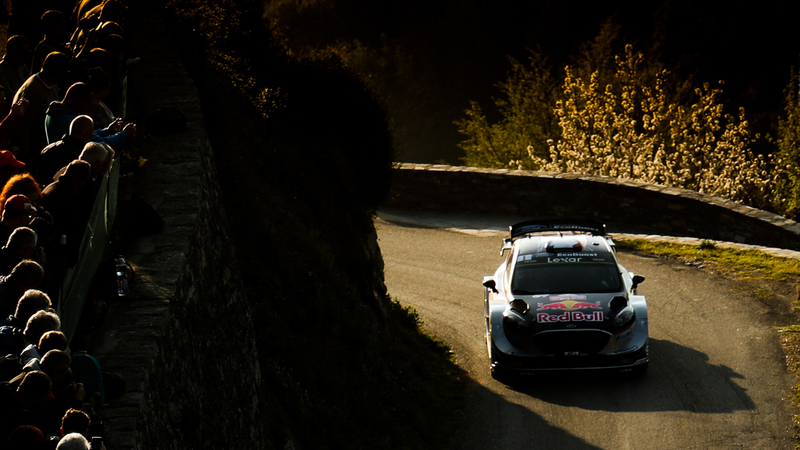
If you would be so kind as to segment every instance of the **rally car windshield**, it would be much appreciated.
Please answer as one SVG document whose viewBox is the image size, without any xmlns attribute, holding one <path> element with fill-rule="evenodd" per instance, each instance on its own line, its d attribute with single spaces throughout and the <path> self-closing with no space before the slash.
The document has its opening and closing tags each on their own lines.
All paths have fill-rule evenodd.
<svg viewBox="0 0 800 450">
<path fill-rule="evenodd" d="M 513 276 L 511 284 L 512 293 L 519 295 L 573 293 L 596 293 L 619 292 L 623 290 L 621 278 L 617 264 L 611 263 L 563 263 L 553 264 L 517 264 Z"/>
</svg>

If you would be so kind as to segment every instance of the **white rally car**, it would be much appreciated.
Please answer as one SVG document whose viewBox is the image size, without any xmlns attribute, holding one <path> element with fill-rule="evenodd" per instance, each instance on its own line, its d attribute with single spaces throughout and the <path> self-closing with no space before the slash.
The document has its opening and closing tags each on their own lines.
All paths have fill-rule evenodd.
<svg viewBox="0 0 800 450">
<path fill-rule="evenodd" d="M 592 221 L 532 220 L 510 226 L 510 238 L 505 239 L 501 254 L 505 257 L 494 275 L 484 277 L 486 339 L 493 375 L 569 369 L 619 369 L 644 372 L 649 361 L 648 315 L 645 297 L 635 293 L 644 277 L 630 273 L 617 261 L 614 243 L 606 233 L 604 225 Z"/>
</svg>

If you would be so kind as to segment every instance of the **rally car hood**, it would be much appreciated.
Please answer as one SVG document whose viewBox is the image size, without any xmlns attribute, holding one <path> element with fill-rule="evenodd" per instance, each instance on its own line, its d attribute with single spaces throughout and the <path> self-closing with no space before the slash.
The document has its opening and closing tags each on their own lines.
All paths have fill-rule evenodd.
<svg viewBox="0 0 800 450">
<path fill-rule="evenodd" d="M 515 296 L 516 302 L 511 302 L 505 315 L 516 320 L 522 319 L 526 327 L 539 329 L 572 328 L 598 328 L 607 329 L 611 327 L 611 319 L 618 315 L 622 310 L 630 305 L 624 291 L 616 293 L 569 294 L 535 295 Z M 527 305 L 527 310 L 523 311 L 524 307 L 518 303 L 522 299 Z"/>
</svg>

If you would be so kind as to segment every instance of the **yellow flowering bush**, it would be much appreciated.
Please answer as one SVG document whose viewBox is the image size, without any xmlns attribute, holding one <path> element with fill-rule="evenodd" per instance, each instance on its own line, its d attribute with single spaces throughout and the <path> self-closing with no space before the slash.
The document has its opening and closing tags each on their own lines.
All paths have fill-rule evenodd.
<svg viewBox="0 0 800 450">
<path fill-rule="evenodd" d="M 567 67 L 559 98 L 534 93 L 535 84 L 510 87 L 520 79 L 512 75 L 502 87 L 509 100 L 499 104 L 504 118 L 498 124 L 489 124 L 475 103 L 467 113 L 468 118 L 457 123 L 460 131 L 469 138 L 461 144 L 467 155 L 464 161 L 471 165 L 602 175 L 684 188 L 760 207 L 769 205 L 775 180 L 764 157 L 754 154 L 751 149 L 753 141 L 743 109 L 736 115 L 726 114 L 720 100 L 721 88 L 705 84 L 688 97 L 667 89 L 668 72 L 655 70 L 646 64 L 643 54 L 635 52 L 629 44 L 622 54 L 615 57 L 616 71 L 612 76 L 603 76 L 599 70 L 589 71 Z M 551 108 L 559 126 L 548 134 L 540 121 L 545 108 Z M 537 113 L 526 117 L 531 129 L 525 132 L 526 121 L 519 116 L 535 109 Z M 542 139 L 546 143 L 547 153 L 542 152 Z M 514 97 L 529 97 L 525 102 Z M 526 105 L 528 109 L 515 106 Z"/>
<path fill-rule="evenodd" d="M 564 98 L 557 101 L 555 109 L 562 131 L 560 139 L 550 141 L 550 159 L 539 158 L 535 164 L 543 170 L 603 175 L 685 188 L 746 203 L 762 206 L 767 204 L 774 182 L 764 158 L 749 149 L 753 141 L 743 109 L 736 117 L 724 113 L 722 103 L 718 100 L 722 90 L 706 84 L 695 90 L 695 100 L 687 106 L 671 102 L 664 88 L 664 74 L 656 76 L 655 82 L 648 86 L 636 83 L 643 78 L 638 75 L 644 57 L 627 45 L 624 55 L 617 57 L 617 72 L 614 85 L 600 86 L 594 73 L 589 81 L 574 77 L 569 67 L 563 86 Z"/>
<path fill-rule="evenodd" d="M 788 217 L 795 219 L 800 218 L 800 74 L 793 68 L 791 74 L 791 80 L 784 92 L 784 116 L 779 122 L 779 126 L 777 143 L 778 147 L 775 164 L 777 173 L 777 184 L 775 190 L 775 195 L 780 211 Z"/>
</svg>

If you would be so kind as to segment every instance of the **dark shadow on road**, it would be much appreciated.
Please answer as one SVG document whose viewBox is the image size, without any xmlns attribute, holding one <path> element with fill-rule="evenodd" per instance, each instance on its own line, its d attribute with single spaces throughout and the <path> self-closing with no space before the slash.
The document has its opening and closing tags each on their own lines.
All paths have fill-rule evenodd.
<svg viewBox="0 0 800 450">
<path fill-rule="evenodd" d="M 561 428 L 554 426 L 542 417 L 523 405 L 514 404 L 472 379 L 470 383 L 470 398 L 464 412 L 464 421 L 453 448 L 457 450 L 493 450 L 548 449 L 571 450 L 600 450 L 600 447 L 595 446 Z"/>
<path fill-rule="evenodd" d="M 558 405 L 593 410 L 625 412 L 687 411 L 701 413 L 729 413 L 735 411 L 755 409 L 755 405 L 746 392 L 736 381 L 745 378 L 729 367 L 709 363 L 706 354 L 670 341 L 651 339 L 651 362 L 647 373 L 643 375 L 610 371 L 581 371 L 540 373 L 516 380 L 508 387 L 546 402 Z"/>
</svg>

